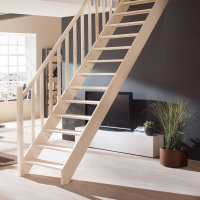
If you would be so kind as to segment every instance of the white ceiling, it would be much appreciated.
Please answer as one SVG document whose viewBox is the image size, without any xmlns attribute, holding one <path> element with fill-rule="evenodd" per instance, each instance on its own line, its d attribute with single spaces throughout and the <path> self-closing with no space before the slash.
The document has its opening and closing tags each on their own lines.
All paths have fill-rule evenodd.
<svg viewBox="0 0 200 200">
<path fill-rule="evenodd" d="M 84 1 L 85 0 L 5 0 L 0 0 L 0 13 L 6 13 L 21 14 L 36 15 L 43 16 L 64 17 L 69 16 L 73 16 L 77 13 Z"/>
</svg>

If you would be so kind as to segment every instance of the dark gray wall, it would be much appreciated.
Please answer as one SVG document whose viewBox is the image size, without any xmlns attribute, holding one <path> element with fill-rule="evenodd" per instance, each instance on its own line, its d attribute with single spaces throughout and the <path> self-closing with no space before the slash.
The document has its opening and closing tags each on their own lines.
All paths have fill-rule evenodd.
<svg viewBox="0 0 200 200">
<path fill-rule="evenodd" d="M 156 100 L 164 101 L 174 97 L 181 96 L 189 100 L 195 107 L 198 112 L 200 111 L 200 77 L 200 27 L 199 23 L 200 15 L 200 0 L 171 0 L 155 28 L 131 72 L 123 86 L 121 91 L 133 92 L 133 99 Z M 189 154 L 190 158 L 200 160 L 200 121 L 197 117 L 189 123 L 186 131 L 187 133 L 187 137 L 185 142 L 188 146 L 190 150 Z M 116 67 L 112 64 L 105 64 L 94 67 L 94 71 L 103 71 L 106 69 L 113 71 Z M 85 84 L 101 85 L 105 85 L 110 82 L 106 78 L 103 82 L 97 79 L 88 79 Z M 102 55 L 102 58 L 119 58 L 123 56 L 123 52 L 119 52 L 116 54 L 109 54 L 109 53 Z M 115 41 L 108 46 L 117 45 L 126 45 L 132 42 L 128 39 Z M 64 30 L 69 23 L 71 19 L 70 17 L 62 19 L 62 29 Z M 76 124 L 76 123 L 63 122 L 63 127 L 71 126 L 72 129 Z M 138 32 L 137 28 L 126 28 L 126 32 Z M 77 98 L 84 98 L 84 92 L 78 94 Z M 128 21 L 135 20 L 134 17 L 130 17 L 123 20 Z M 83 112 L 84 108 L 80 107 L 78 112 Z M 116 32 L 121 33 L 120 28 Z M 80 47 L 80 40 L 78 43 L 78 47 Z M 72 54 L 70 56 L 72 59 Z"/>
</svg>

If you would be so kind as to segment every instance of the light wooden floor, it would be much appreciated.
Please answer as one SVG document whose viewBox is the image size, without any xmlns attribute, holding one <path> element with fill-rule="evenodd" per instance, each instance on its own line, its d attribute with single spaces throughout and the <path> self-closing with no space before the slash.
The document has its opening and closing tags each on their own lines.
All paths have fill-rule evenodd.
<svg viewBox="0 0 200 200">
<path fill-rule="evenodd" d="M 12 166 L 0 168 L 0 200 L 80 200 L 85 199 L 102 200 L 200 200 L 200 162 L 190 161 L 188 168 L 178 169 L 172 169 L 161 166 L 158 159 L 153 159 L 137 156 L 116 153 L 93 149 L 89 149 L 73 178 L 72 182 L 68 185 L 64 186 L 60 186 L 60 181 L 58 177 L 58 173 L 45 168 L 36 167 L 32 170 L 31 175 L 27 175 L 24 177 L 18 177 L 17 173 L 16 166 Z M 5 128 L 0 129 L 0 152 L 16 156 L 16 123 L 8 123 Z M 28 147 L 30 139 L 30 122 L 26 122 L 25 135 L 26 148 Z M 54 136 L 53 141 L 57 143 L 61 140 L 61 136 Z M 52 153 L 46 152 L 45 156 L 52 157 Z"/>
</svg>

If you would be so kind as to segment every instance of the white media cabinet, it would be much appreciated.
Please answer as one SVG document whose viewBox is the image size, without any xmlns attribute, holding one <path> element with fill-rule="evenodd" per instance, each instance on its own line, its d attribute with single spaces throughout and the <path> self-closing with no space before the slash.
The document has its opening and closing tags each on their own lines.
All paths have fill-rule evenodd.
<svg viewBox="0 0 200 200">
<path fill-rule="evenodd" d="M 144 133 L 136 132 L 114 131 L 98 130 L 90 146 L 90 147 L 95 148 L 125 153 L 139 155 L 149 157 L 158 157 L 159 153 L 160 147 L 162 147 L 164 142 L 164 138 L 163 135 L 160 135 L 148 136 Z M 79 131 L 83 131 L 85 127 L 84 126 L 82 127 L 76 127 L 75 131 L 76 130 Z M 78 142 L 79 136 L 75 136 L 75 142 Z"/>
</svg>

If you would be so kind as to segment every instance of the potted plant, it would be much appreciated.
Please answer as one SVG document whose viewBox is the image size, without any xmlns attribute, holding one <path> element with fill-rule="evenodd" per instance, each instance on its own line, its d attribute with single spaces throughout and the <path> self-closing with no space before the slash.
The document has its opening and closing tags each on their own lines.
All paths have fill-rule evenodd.
<svg viewBox="0 0 200 200">
<path fill-rule="evenodd" d="M 150 121 L 146 121 L 144 124 L 144 128 L 146 135 L 151 136 L 154 134 L 155 126 L 154 122 Z"/>
<path fill-rule="evenodd" d="M 189 119 L 191 119 L 194 115 L 194 110 L 186 103 L 182 100 L 178 100 L 174 104 L 170 99 L 169 101 L 165 103 L 157 102 L 151 105 L 151 110 L 153 114 L 154 114 L 158 121 L 161 133 L 164 134 L 164 145 L 165 146 L 160 149 L 160 163 L 165 166 L 167 167 L 171 167 L 175 168 L 179 167 L 183 167 L 187 165 L 187 151 L 188 150 L 183 147 L 182 142 L 185 138 L 186 134 L 184 130 Z"/>
</svg>

